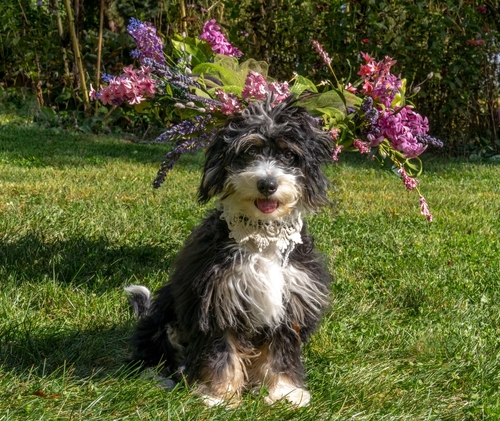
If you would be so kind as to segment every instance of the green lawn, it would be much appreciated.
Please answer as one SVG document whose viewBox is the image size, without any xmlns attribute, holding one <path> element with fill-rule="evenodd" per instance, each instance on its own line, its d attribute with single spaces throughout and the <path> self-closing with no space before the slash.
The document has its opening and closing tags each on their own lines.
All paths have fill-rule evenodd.
<svg viewBox="0 0 500 421">
<path fill-rule="evenodd" d="M 332 182 L 331 197 L 333 206 L 308 219 L 310 228 L 336 279 L 332 289 L 332 306 L 319 331 L 303 352 L 313 399 L 309 408 L 294 410 L 285 404 L 266 406 L 258 396 L 246 395 L 239 409 L 205 408 L 184 384 L 168 392 L 122 368 L 128 354 L 127 343 L 134 321 L 121 288 L 130 283 L 140 283 L 154 289 L 165 282 L 174 256 L 188 234 L 208 209 L 195 204 L 202 156 L 184 157 L 159 191 L 150 188 L 164 151 L 161 146 L 136 144 L 112 138 L 86 136 L 5 123 L 0 131 L 0 421 L 15 420 L 441 420 L 500 419 L 500 166 L 426 157 L 421 187 L 435 219 L 431 224 L 420 214 L 417 194 L 406 192 L 400 180 L 363 159 L 348 155 L 326 171 Z"/>
</svg>

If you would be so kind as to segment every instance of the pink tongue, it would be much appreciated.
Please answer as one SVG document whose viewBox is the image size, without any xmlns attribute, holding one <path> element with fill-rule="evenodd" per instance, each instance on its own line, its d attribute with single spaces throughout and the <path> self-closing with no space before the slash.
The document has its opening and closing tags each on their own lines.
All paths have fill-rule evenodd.
<svg viewBox="0 0 500 421">
<path fill-rule="evenodd" d="M 278 206 L 278 202 L 276 200 L 266 199 L 257 199 L 256 201 L 256 205 L 259 210 L 263 213 L 271 213 L 276 210 Z"/>
</svg>

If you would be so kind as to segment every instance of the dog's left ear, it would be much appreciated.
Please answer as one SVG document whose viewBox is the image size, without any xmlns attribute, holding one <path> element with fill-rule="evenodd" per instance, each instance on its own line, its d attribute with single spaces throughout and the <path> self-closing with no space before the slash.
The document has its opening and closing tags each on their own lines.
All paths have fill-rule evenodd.
<svg viewBox="0 0 500 421">
<path fill-rule="evenodd" d="M 201 183 L 198 192 L 198 199 L 200 203 L 206 203 L 213 197 L 222 192 L 227 176 L 227 156 L 226 152 L 228 145 L 225 137 L 226 133 L 226 129 L 221 129 L 214 140 L 207 149 L 206 154 L 205 161 Z"/>
<path fill-rule="evenodd" d="M 327 191 L 330 183 L 323 172 L 323 167 L 332 162 L 332 158 L 333 142 L 329 134 L 318 126 L 318 122 L 312 117 L 308 113 L 305 109 L 297 106 L 295 120 L 301 128 L 298 135 L 303 145 L 303 149 L 307 156 L 303 171 L 306 181 L 305 186 L 305 201 L 311 209 L 314 209 L 330 203 L 327 197 Z"/>
</svg>

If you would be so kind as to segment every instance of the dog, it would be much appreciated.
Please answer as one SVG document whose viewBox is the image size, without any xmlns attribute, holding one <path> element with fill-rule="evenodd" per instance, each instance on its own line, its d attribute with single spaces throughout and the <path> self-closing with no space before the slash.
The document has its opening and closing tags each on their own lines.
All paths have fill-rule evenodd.
<svg viewBox="0 0 500 421">
<path fill-rule="evenodd" d="M 287 100 L 277 105 L 269 100 L 252 102 L 241 113 L 230 118 L 207 149 L 198 199 L 203 204 L 216 197 L 218 205 L 191 234 L 177 258 L 170 280 L 153 297 L 147 288 L 133 284 L 125 289 L 138 320 L 132 340 L 133 359 L 148 368 L 162 364 L 162 375 L 186 379 L 208 405 L 237 405 L 243 391 L 264 387 L 268 394 L 265 399 L 269 404 L 284 399 L 297 406 L 309 405 L 310 395 L 304 384 L 305 372 L 301 359 L 301 345 L 307 342 L 317 327 L 328 304 L 331 278 L 306 229 L 303 216 L 329 203 L 327 197 L 328 181 L 321 168 L 331 161 L 333 143 L 328 133 L 317 127 L 317 121 L 293 100 Z"/>
</svg>

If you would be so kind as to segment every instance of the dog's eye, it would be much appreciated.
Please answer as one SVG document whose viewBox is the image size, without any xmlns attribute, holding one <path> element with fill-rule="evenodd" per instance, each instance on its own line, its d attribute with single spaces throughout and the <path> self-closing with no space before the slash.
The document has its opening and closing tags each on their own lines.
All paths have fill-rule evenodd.
<svg viewBox="0 0 500 421">
<path fill-rule="evenodd" d="M 295 157 L 294 153 L 292 151 L 288 150 L 286 150 L 282 155 L 282 160 L 286 163 L 291 163 L 294 161 Z"/>
<path fill-rule="evenodd" d="M 251 147 L 247 149 L 246 154 L 250 156 L 256 156 L 258 153 L 258 148 L 255 146 L 251 146 Z"/>
</svg>

